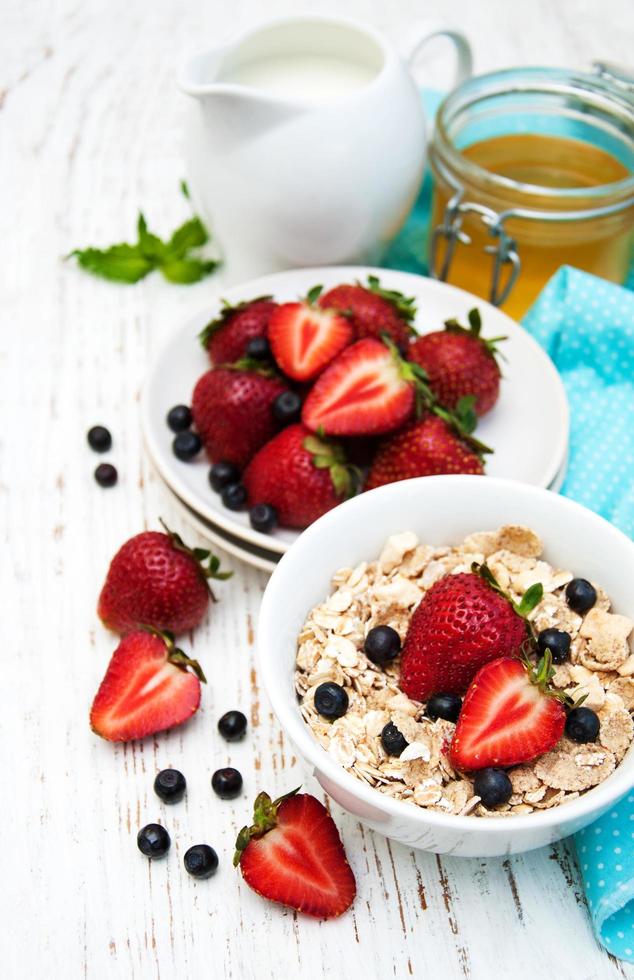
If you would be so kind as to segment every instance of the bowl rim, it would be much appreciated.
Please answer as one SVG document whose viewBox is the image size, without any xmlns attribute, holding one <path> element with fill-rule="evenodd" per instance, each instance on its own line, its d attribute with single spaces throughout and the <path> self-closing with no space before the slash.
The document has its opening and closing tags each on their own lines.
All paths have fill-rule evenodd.
<svg viewBox="0 0 634 980">
<path fill-rule="evenodd" d="M 380 487 L 351 499 L 324 515 L 304 531 L 278 564 L 266 586 L 258 618 L 256 656 L 263 685 L 280 725 L 303 758 L 338 787 L 369 806 L 394 818 L 404 818 L 428 826 L 460 833 L 478 833 L 490 839 L 510 831 L 518 833 L 551 828 L 559 824 L 579 821 L 580 826 L 590 823 L 593 814 L 604 810 L 634 787 L 634 757 L 629 773 L 622 760 L 608 778 L 576 799 L 545 810 L 511 818 L 484 819 L 466 815 L 445 814 L 420 808 L 388 796 L 359 780 L 333 759 L 317 741 L 284 692 L 272 651 L 279 649 L 279 641 L 272 640 L 279 631 L 276 625 L 279 608 L 278 590 L 288 568 L 317 543 L 326 528 L 353 517 L 352 511 L 365 498 L 389 497 L 402 484 L 420 484 L 421 492 L 431 482 L 455 485 L 458 480 L 468 493 L 472 487 L 485 486 L 489 489 L 530 497 L 549 497 L 553 508 L 569 509 L 595 525 L 621 547 L 625 544 L 634 553 L 634 542 L 604 518 L 575 501 L 545 489 L 504 479 L 462 475 L 424 477 Z M 634 751 L 631 745 L 628 755 Z"/>
</svg>

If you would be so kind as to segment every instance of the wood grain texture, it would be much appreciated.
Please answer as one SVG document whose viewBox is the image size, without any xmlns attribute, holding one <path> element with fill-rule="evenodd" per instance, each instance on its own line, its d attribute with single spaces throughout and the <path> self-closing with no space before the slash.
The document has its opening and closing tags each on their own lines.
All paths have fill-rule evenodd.
<svg viewBox="0 0 634 980">
<path fill-rule="evenodd" d="M 301 782 L 316 789 L 286 743 L 260 690 L 253 660 L 253 633 L 266 576 L 227 559 L 236 572 L 206 624 L 185 645 L 201 660 L 210 679 L 200 714 L 181 730 L 118 749 L 90 735 L 87 711 L 115 643 L 95 618 L 95 601 L 110 557 L 123 539 L 163 518 L 181 527 L 142 450 L 137 399 L 145 370 L 169 331 L 202 307 L 225 284 L 221 274 L 192 288 L 170 286 L 155 276 L 135 287 L 109 286 L 63 264 L 61 257 L 73 246 L 116 241 L 131 234 L 139 205 L 160 232 L 167 233 L 187 210 L 177 191 L 182 172 L 180 130 L 183 101 L 173 79 L 184 58 L 266 12 L 255 0 L 171 2 L 167 0 L 73 0 L 4 2 L 0 8 L 0 114 L 2 321 L 0 339 L 0 494 L 4 655 L 0 733 L 3 784 L 0 910 L 1 975 L 5 978 L 242 978 L 343 976 L 485 978 L 504 971 L 522 977 L 634 977 L 634 971 L 603 954 L 592 936 L 572 849 L 566 844 L 507 860 L 460 860 L 413 852 L 373 834 L 334 808 L 360 888 L 354 910 L 336 923 L 316 923 L 267 904 L 246 889 L 231 866 L 232 843 L 258 788 L 280 793 Z M 630 0 L 443 3 L 425 3 L 425 15 L 452 16 L 473 38 L 478 70 L 519 63 L 586 65 L 595 56 L 628 62 Z M 397 35 L 421 14 L 418 1 L 347 0 L 345 10 Z M 98 459 L 85 445 L 85 430 L 96 421 L 109 425 L 115 438 L 111 457 L 122 477 L 114 491 L 100 491 L 91 476 Z M 206 840 L 221 854 L 221 868 L 213 880 L 195 884 L 181 868 L 185 848 Z M 136 829 L 152 819 L 166 824 L 174 842 L 167 860 L 150 864 L 136 851 Z M 154 773 L 169 764 L 182 769 L 190 786 L 184 803 L 169 809 L 152 794 Z M 245 774 L 245 796 L 232 803 L 220 802 L 210 791 L 211 772 L 232 763 Z M 214 731 L 220 713 L 240 706 L 252 719 L 245 743 L 229 747 Z M 296 0 L 293 9 L 341 11 L 341 3 Z M 440 47 L 426 80 L 442 85 L 444 53 Z M 269 0 L 266 15 L 290 9 L 290 3 Z"/>
</svg>

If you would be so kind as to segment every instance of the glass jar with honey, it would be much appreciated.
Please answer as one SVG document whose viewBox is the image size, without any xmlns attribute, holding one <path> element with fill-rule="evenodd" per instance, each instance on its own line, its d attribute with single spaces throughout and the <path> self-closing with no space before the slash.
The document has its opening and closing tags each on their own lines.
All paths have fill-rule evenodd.
<svg viewBox="0 0 634 980">
<path fill-rule="evenodd" d="M 440 106 L 429 157 L 435 181 L 429 258 L 430 274 L 490 300 L 516 318 L 523 314 L 552 274 L 565 263 L 617 282 L 624 282 L 632 255 L 632 233 L 634 229 L 634 86 L 626 76 L 604 70 L 593 75 L 546 68 L 528 68 L 502 71 L 469 79 L 448 95 Z"/>
</svg>

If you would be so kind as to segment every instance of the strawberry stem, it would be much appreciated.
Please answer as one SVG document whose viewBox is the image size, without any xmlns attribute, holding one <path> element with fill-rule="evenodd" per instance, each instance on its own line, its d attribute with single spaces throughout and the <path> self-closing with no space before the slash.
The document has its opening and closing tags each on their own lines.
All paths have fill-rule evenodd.
<svg viewBox="0 0 634 980">
<path fill-rule="evenodd" d="M 522 619 L 526 620 L 528 615 L 539 603 L 543 596 L 543 587 L 542 583 L 535 583 L 526 590 L 519 603 L 514 602 L 510 597 L 502 588 L 497 581 L 491 570 L 485 562 L 481 565 L 474 561 L 471 566 L 471 571 L 482 579 L 495 591 L 503 597 L 510 603 L 514 610 Z"/>
<path fill-rule="evenodd" d="M 184 670 L 189 666 L 202 683 L 207 683 L 205 675 L 201 666 L 197 660 L 190 658 L 179 648 L 175 646 L 175 639 L 174 634 L 167 630 L 161 631 L 151 626 L 144 625 L 139 628 L 157 637 L 163 641 L 167 649 L 167 661 Z"/>
<path fill-rule="evenodd" d="M 218 601 L 209 583 L 209 578 L 223 581 L 228 579 L 233 575 L 233 571 L 220 571 L 220 559 L 211 550 L 200 548 L 191 548 L 185 544 L 180 536 L 175 532 L 171 531 L 162 518 L 158 518 L 175 549 L 187 555 L 195 560 L 197 564 L 202 577 L 206 583 L 212 602 Z"/>
<path fill-rule="evenodd" d="M 273 801 L 266 792 L 259 793 L 255 800 L 253 818 L 253 824 L 242 828 L 237 836 L 233 861 L 234 868 L 239 864 L 242 854 L 251 840 L 261 837 L 277 825 L 277 813 L 280 806 L 284 801 L 296 795 L 301 787 L 298 787 Z"/>
<path fill-rule="evenodd" d="M 358 468 L 347 462 L 343 447 L 337 442 L 326 440 L 323 436 L 309 435 L 303 440 L 303 447 L 311 454 L 313 465 L 318 469 L 328 469 L 337 496 L 347 499 L 357 492 L 361 482 L 361 475 Z"/>
</svg>

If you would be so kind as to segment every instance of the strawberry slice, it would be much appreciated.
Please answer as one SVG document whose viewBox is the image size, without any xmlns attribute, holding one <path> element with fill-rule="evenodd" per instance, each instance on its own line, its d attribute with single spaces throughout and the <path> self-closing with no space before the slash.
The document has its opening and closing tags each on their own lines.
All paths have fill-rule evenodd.
<svg viewBox="0 0 634 980">
<path fill-rule="evenodd" d="M 329 435 L 349 436 L 382 434 L 400 427 L 413 413 L 415 398 L 415 376 L 409 372 L 410 366 L 400 359 L 395 348 L 373 338 L 365 338 L 353 344 L 340 354 L 315 383 L 304 404 L 302 420 L 309 429 Z"/>
<path fill-rule="evenodd" d="M 254 825 L 242 829 L 237 839 L 234 865 L 239 865 L 246 883 L 261 896 L 312 916 L 325 919 L 339 916 L 349 908 L 356 894 L 356 884 L 336 826 L 324 806 L 315 797 L 294 791 L 274 801 L 265 793 L 260 793 L 254 803 Z"/>
<path fill-rule="evenodd" d="M 455 768 L 461 770 L 476 770 L 491 766 L 510 766 L 530 761 L 552 749 L 563 735 L 566 718 L 566 713 L 560 695 L 548 687 L 553 672 L 550 652 L 548 651 L 536 668 L 520 659 L 505 657 L 489 662 L 479 670 L 467 691 L 450 748 L 450 761 Z"/>
<path fill-rule="evenodd" d="M 200 684 L 205 678 L 200 665 L 174 646 L 171 634 L 150 630 L 140 630 L 128 634 L 120 643 L 112 657 L 93 703 L 90 715 L 90 723 L 93 730 L 107 740 L 128 742 L 179 725 L 196 712 L 200 703 L 201 689 Z"/>
<path fill-rule="evenodd" d="M 315 378 L 354 338 L 354 329 L 346 317 L 331 309 L 320 309 L 313 305 L 321 292 L 320 285 L 310 291 L 305 301 L 281 304 L 271 315 L 268 328 L 268 336 L 273 355 L 280 369 L 288 376 L 300 382 Z"/>
</svg>

